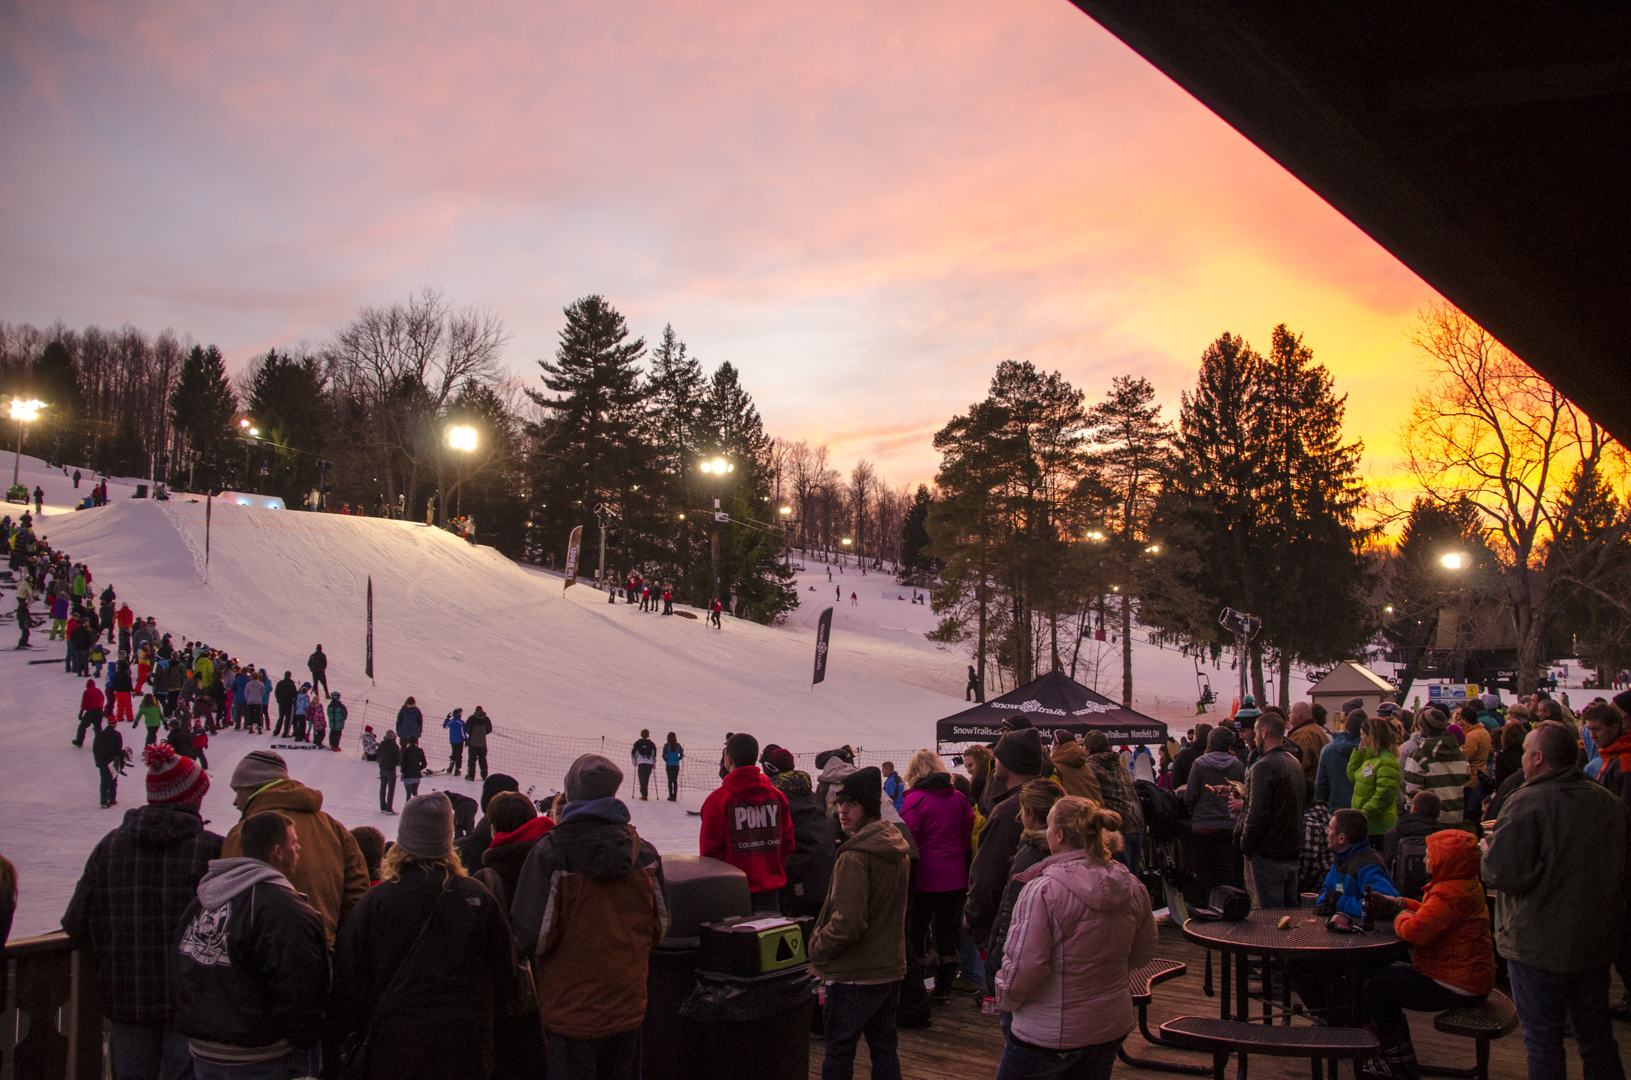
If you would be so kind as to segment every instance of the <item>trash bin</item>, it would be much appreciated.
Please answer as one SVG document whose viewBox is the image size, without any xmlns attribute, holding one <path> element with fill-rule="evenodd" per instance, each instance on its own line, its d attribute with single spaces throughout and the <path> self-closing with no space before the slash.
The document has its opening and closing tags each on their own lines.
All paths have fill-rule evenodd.
<svg viewBox="0 0 1631 1080">
<path fill-rule="evenodd" d="M 140 499 L 146 499 L 148 496 L 148 484 L 137 484 L 135 493 L 131 498 Z"/>
<path fill-rule="evenodd" d="M 648 998 L 642 1038 L 643 1075 L 649 1080 L 684 1080 L 707 1073 L 702 1024 L 681 1019 L 680 1008 L 694 986 L 702 923 L 751 914 L 751 901 L 746 874 L 723 861 L 697 856 L 664 856 L 663 861 L 670 921 L 666 938 L 650 957 L 648 973 Z"/>
</svg>

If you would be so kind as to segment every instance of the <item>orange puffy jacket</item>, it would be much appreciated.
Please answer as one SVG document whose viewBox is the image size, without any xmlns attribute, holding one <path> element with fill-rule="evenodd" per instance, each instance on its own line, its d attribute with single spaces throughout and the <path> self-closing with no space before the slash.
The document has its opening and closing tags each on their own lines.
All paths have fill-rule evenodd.
<svg viewBox="0 0 1631 1080">
<path fill-rule="evenodd" d="M 1473 994 L 1487 994 L 1495 988 L 1495 959 L 1488 908 L 1480 876 L 1480 855 L 1476 840 L 1468 833 L 1452 827 L 1426 837 L 1432 876 L 1421 901 L 1405 900 L 1406 909 L 1395 917 L 1396 934 L 1413 947 L 1414 968 L 1431 978 Z"/>
</svg>

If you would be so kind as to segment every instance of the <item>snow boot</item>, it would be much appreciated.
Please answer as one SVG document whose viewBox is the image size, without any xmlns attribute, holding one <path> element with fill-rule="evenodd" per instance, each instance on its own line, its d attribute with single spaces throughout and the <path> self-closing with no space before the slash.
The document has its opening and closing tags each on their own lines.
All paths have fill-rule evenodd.
<svg viewBox="0 0 1631 1080">
<path fill-rule="evenodd" d="M 1385 1036 L 1371 1027 L 1380 1045 L 1379 1055 L 1358 1063 L 1357 1075 L 1365 1080 L 1418 1080 L 1419 1072 L 1411 1038 L 1407 1029 L 1393 1036 Z"/>
<path fill-rule="evenodd" d="M 957 974 L 957 965 L 955 961 L 949 963 L 943 962 L 938 965 L 936 970 L 934 986 L 930 999 L 932 1004 L 938 1006 L 945 1006 L 950 1005 L 953 995 L 953 987 Z"/>
</svg>

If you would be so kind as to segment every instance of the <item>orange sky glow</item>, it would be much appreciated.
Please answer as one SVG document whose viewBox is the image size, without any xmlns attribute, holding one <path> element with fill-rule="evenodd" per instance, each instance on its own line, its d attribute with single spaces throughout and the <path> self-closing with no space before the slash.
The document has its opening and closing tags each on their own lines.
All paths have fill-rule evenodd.
<svg viewBox="0 0 1631 1080">
<path fill-rule="evenodd" d="M 422 285 L 440 286 L 451 303 L 492 308 L 513 330 L 506 363 L 529 381 L 553 349 L 562 307 L 584 293 L 603 293 L 650 342 L 670 322 L 704 364 L 736 363 L 774 435 L 828 443 L 841 467 L 866 456 L 895 484 L 933 478 L 932 433 L 978 397 L 1004 357 L 1059 369 L 1095 400 L 1119 373 L 1147 375 L 1173 416 L 1207 342 L 1229 330 L 1265 349 L 1276 322 L 1300 332 L 1349 398 L 1348 433 L 1366 443 L 1365 471 L 1381 486 L 1396 486 L 1397 429 L 1423 376 L 1406 333 L 1433 290 L 1253 146 L 1064 0 L 657 4 L 364 2 L 350 4 L 23 0 L 0 9 L 0 290 L 0 319 L 171 328 L 220 345 L 235 367 L 266 348 L 320 342 L 362 305 L 401 300 Z"/>
</svg>

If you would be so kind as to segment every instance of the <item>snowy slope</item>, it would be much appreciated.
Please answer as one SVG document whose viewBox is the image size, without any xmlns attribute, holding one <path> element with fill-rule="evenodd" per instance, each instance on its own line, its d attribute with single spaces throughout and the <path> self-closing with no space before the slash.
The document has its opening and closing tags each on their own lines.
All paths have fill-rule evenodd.
<svg viewBox="0 0 1631 1080">
<path fill-rule="evenodd" d="M 71 484 L 35 465 L 23 479 L 46 482 L 49 503 L 37 529 L 132 605 L 179 639 L 197 637 L 279 675 L 287 668 L 303 676 L 306 656 L 318 641 L 330 655 L 330 680 L 353 709 L 346 740 L 354 747 L 362 706 L 380 731 L 407 695 L 414 694 L 432 724 L 454 706 L 484 706 L 499 729 L 578 737 L 604 735 L 618 761 L 641 727 L 676 732 L 691 752 L 689 767 L 709 769 L 725 732 L 742 729 L 806 752 L 846 742 L 905 748 L 932 744 L 934 720 L 958 709 L 961 700 L 930 688 L 960 686 L 959 661 L 947 654 L 854 635 L 836 634 L 826 684 L 810 691 L 813 630 L 763 627 L 727 619 L 722 632 L 691 620 L 645 614 L 581 586 L 563 596 L 560 578 L 525 569 L 443 532 L 403 522 L 213 506 L 208 581 L 204 580 L 204 504 L 130 500 L 127 487 L 113 486 L 110 506 L 77 512 L 51 510 L 72 503 Z M 5 704 L 0 720 L 8 751 L 0 757 L 0 812 L 8 825 L 0 849 L 19 866 L 23 889 L 16 934 L 52 929 L 88 852 L 119 814 L 98 809 L 91 751 L 70 746 L 80 683 L 54 665 L 28 665 L 27 660 L 62 656 L 60 643 L 40 653 L 0 652 Z M 287 751 L 293 776 L 325 792 L 326 807 L 348 825 L 374 824 L 392 836 L 395 819 L 378 813 L 375 768 L 347 754 Z M 225 782 L 238 757 L 271 739 L 223 733 L 208 750 L 215 782 L 204 811 L 222 832 L 236 819 Z M 636 823 L 663 850 L 694 851 L 697 822 L 678 803 L 635 803 Z M 374 583 L 376 686 L 363 675 L 366 583 Z M 121 784 L 121 808 L 143 800 L 136 771 Z M 480 785 L 436 776 L 423 789 L 449 786 L 475 794 Z M 542 794 L 559 786 L 560 776 L 522 776 Z M 424 741 L 434 766 L 445 743 L 432 731 Z"/>
</svg>

